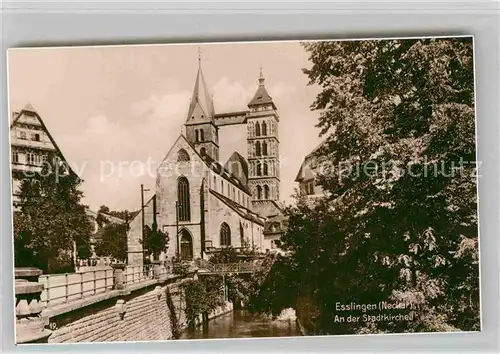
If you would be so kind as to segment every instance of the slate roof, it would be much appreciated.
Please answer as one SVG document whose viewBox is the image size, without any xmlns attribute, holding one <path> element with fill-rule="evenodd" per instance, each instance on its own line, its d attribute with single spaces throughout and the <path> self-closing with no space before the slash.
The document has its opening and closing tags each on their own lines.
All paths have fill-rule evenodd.
<svg viewBox="0 0 500 354">
<path fill-rule="evenodd" d="M 315 169 L 311 166 L 311 160 L 316 157 L 315 156 L 316 152 L 320 150 L 327 143 L 324 141 L 318 145 L 309 153 L 305 156 L 297 174 L 295 181 L 296 182 L 306 181 L 314 178 L 316 174 L 312 171 Z"/>
<path fill-rule="evenodd" d="M 247 161 L 242 155 L 235 151 L 227 161 L 223 167 L 231 173 L 232 173 L 234 177 L 238 179 L 243 185 L 247 186 L 248 178 L 248 163 Z M 234 162 L 237 162 L 241 167 L 242 171 L 241 171 L 240 175 L 233 173 L 236 172 L 231 169 L 234 168 L 230 165 Z"/>
<path fill-rule="evenodd" d="M 273 106 L 275 110 L 276 108 L 272 99 L 272 98 L 267 91 L 264 84 L 265 79 L 264 78 L 261 71 L 259 79 L 259 85 L 255 94 L 249 103 L 248 102 L 248 107 L 254 106 L 256 105 L 267 104 L 271 103 Z"/>
<path fill-rule="evenodd" d="M 264 227 L 264 222 L 257 215 L 257 214 L 221 194 L 217 192 L 210 188 L 210 193 L 217 197 L 221 201 L 228 206 L 243 218 L 258 224 Z"/>
<path fill-rule="evenodd" d="M 242 190 L 247 194 L 252 195 L 247 185 L 244 184 L 227 170 L 217 161 L 213 159 L 207 154 L 202 156 L 196 149 L 193 144 L 188 141 L 185 136 L 181 134 L 183 138 L 189 145 L 192 149 L 194 153 L 196 153 L 209 168 L 216 173 Z"/>
<path fill-rule="evenodd" d="M 201 66 L 200 64 L 197 75 L 193 92 L 189 108 L 187 119 L 189 120 L 192 115 L 195 108 L 198 103 L 206 117 L 213 119 L 215 115 L 213 101 L 212 97 L 205 82 Z"/>
</svg>

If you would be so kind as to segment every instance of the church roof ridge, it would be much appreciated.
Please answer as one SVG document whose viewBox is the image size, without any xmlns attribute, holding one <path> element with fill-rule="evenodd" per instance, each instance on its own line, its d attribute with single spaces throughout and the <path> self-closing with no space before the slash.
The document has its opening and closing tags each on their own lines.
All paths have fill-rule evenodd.
<svg viewBox="0 0 500 354">
<path fill-rule="evenodd" d="M 235 151 L 234 151 L 224 164 L 224 168 L 237 179 L 241 182 L 241 184 L 245 185 L 247 184 L 248 176 L 248 162 L 239 152 Z M 238 175 L 233 172 L 235 172 L 230 164 L 235 160 L 239 163 L 242 169 L 242 171 L 243 175 L 240 174 Z M 240 172 L 239 170 L 238 168 L 238 172 Z"/>
<path fill-rule="evenodd" d="M 246 219 L 264 226 L 265 222 L 259 219 L 258 214 L 255 213 L 241 205 L 235 202 L 223 195 L 219 193 L 212 189 L 208 190 L 224 203 L 232 209 L 242 217 Z"/>
<path fill-rule="evenodd" d="M 219 162 L 215 160 L 208 155 L 202 155 L 198 152 L 193 144 L 182 134 L 180 135 L 185 141 L 191 148 L 201 159 L 210 169 L 245 192 L 246 194 L 251 194 L 250 190 L 249 190 L 248 186 L 244 185 L 238 178 L 233 175 Z"/>
</svg>

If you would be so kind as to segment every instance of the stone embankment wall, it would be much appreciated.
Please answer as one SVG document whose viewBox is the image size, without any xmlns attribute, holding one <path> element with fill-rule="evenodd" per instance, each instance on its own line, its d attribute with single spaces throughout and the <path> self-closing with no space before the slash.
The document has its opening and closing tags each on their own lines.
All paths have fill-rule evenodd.
<svg viewBox="0 0 500 354">
<path fill-rule="evenodd" d="M 85 276 L 75 278 L 81 282 L 75 282 L 71 274 L 63 275 L 65 282 L 61 283 L 61 276 L 44 276 L 44 283 L 40 283 L 41 271 L 34 269 L 16 269 L 16 340 L 18 344 L 39 342 L 58 343 L 131 341 L 144 341 L 165 340 L 178 338 L 187 325 L 185 297 L 183 283 L 197 278 L 197 271 L 182 277 L 162 271 L 162 266 L 155 266 L 151 271 L 145 268 L 140 271 L 149 276 L 128 275 L 124 265 L 117 265 L 111 279 L 104 279 L 112 286 L 97 286 L 104 280 L 95 276 L 93 281 L 86 280 Z M 204 319 L 208 320 L 233 310 L 232 303 L 226 302 L 224 306 L 217 308 Z M 89 285 L 93 285 L 91 290 L 86 289 Z"/>
<path fill-rule="evenodd" d="M 172 339 L 174 332 L 171 315 L 176 317 L 179 330 L 185 329 L 186 323 L 184 305 L 178 284 L 150 286 L 133 292 L 131 294 L 114 298 L 54 317 L 49 319 L 49 327 L 53 331 L 47 342 L 52 343 L 93 342 L 122 341 L 147 341 Z M 171 296 L 175 314 L 171 313 L 167 301 L 167 296 Z"/>
</svg>

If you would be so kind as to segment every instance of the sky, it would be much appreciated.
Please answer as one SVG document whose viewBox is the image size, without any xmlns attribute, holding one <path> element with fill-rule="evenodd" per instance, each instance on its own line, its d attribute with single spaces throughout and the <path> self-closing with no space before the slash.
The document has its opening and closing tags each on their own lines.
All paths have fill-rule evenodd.
<svg viewBox="0 0 500 354">
<path fill-rule="evenodd" d="M 10 111 L 18 111 L 29 102 L 40 115 L 53 138 L 74 170 L 84 181 L 81 186 L 84 196 L 83 202 L 93 209 L 105 204 L 113 210 L 136 210 L 140 208 L 140 184 L 149 189 L 146 198 L 154 192 L 156 168 L 180 134 L 182 126 L 186 119 L 198 67 L 198 51 L 207 85 L 213 96 L 216 113 L 247 109 L 247 105 L 257 88 L 260 66 L 266 81 L 266 87 L 278 108 L 280 117 L 281 199 L 287 203 L 292 202 L 291 196 L 297 185 L 294 180 L 305 155 L 320 143 L 319 130 L 315 127 L 320 113 L 311 111 L 310 107 L 319 91 L 318 87 L 308 85 L 308 79 L 301 69 L 310 66 L 307 53 L 298 42 L 267 42 L 259 43 L 204 44 L 175 45 L 39 48 L 9 50 L 8 57 Z M 220 159 L 223 164 L 235 150 L 246 157 L 246 129 L 244 125 L 220 127 Z"/>
</svg>

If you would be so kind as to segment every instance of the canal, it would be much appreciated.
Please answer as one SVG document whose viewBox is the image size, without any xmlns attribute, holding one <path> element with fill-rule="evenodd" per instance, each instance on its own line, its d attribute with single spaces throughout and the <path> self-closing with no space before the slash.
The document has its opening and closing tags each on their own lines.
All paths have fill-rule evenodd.
<svg viewBox="0 0 500 354">
<path fill-rule="evenodd" d="M 206 325 L 188 329 L 184 332 L 180 339 L 199 339 L 222 338 L 243 338 L 299 336 L 300 334 L 295 320 L 272 320 L 265 316 L 252 314 L 245 310 L 234 310 L 233 312 L 223 315 L 209 321 Z"/>
</svg>

